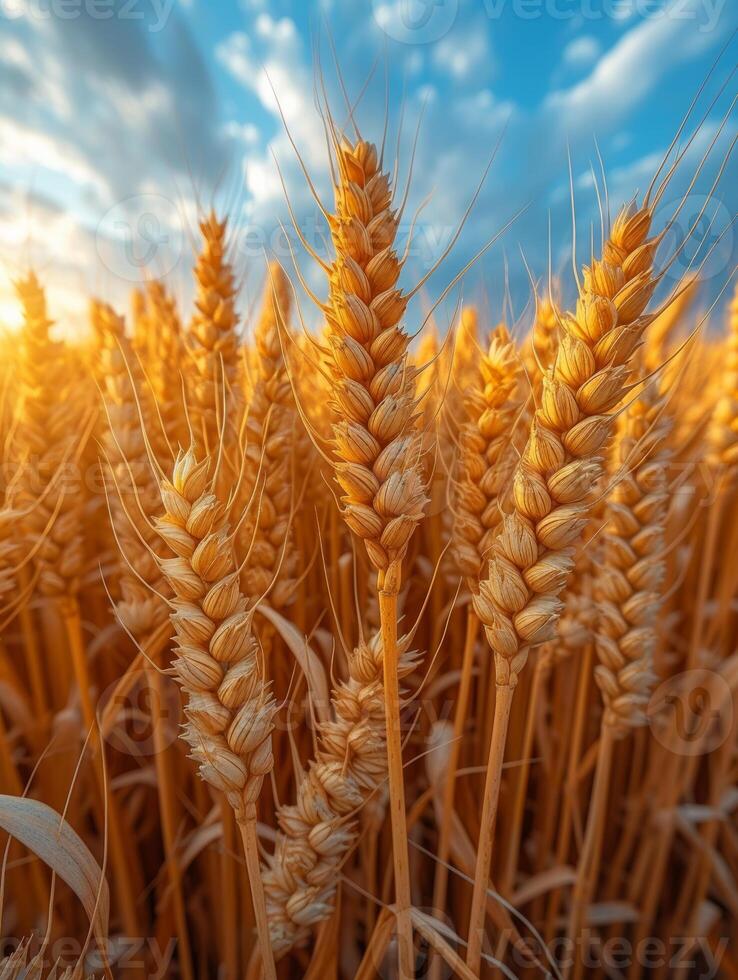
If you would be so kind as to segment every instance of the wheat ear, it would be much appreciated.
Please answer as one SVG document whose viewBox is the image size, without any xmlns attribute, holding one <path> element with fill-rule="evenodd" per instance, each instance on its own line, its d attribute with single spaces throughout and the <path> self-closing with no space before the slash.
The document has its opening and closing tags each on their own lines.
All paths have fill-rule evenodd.
<svg viewBox="0 0 738 980">
<path fill-rule="evenodd" d="M 539 391 L 545 375 L 554 362 L 558 345 L 559 323 L 559 314 L 555 304 L 550 297 L 537 295 L 534 322 L 522 352 L 523 360 L 533 391 Z"/>
<path fill-rule="evenodd" d="M 400 967 L 403 980 L 413 975 L 411 904 L 405 810 L 398 679 L 397 600 L 401 579 L 401 565 L 411 537 L 422 516 L 426 499 L 421 464 L 421 436 L 416 425 L 418 410 L 413 373 L 407 350 L 410 338 L 399 324 L 408 300 L 397 286 L 402 264 L 393 247 L 399 218 L 393 209 L 390 178 L 380 167 L 377 149 L 360 138 L 354 145 L 344 141 L 335 146 L 339 179 L 335 190 L 335 213 L 329 220 L 336 257 L 329 271 L 329 300 L 325 311 L 335 412 L 342 420 L 333 426 L 336 477 L 343 491 L 344 517 L 351 530 L 363 539 L 370 561 L 377 571 L 384 666 L 386 725 Z"/>
<path fill-rule="evenodd" d="M 283 806 L 278 810 L 279 831 L 274 853 L 264 874 L 264 881 L 273 947 L 278 955 L 307 939 L 311 927 L 332 914 L 341 864 L 358 837 L 358 828 L 353 819 L 374 795 L 382 790 L 387 777 L 387 756 L 385 736 L 385 706 L 383 692 L 383 655 L 381 637 L 378 633 L 368 642 L 359 644 L 349 656 L 349 680 L 333 690 L 334 720 L 320 725 L 317 755 L 299 785 L 296 805 Z M 415 655 L 409 649 L 409 636 L 398 639 L 400 653 L 399 672 L 401 677 L 411 673 L 416 665 Z"/>
<path fill-rule="evenodd" d="M 15 529 L 18 519 L 18 514 L 9 507 L 2 505 L 0 509 L 0 615 L 4 615 L 6 611 L 5 601 L 8 596 L 12 595 L 16 588 L 17 565 L 21 554 L 21 547 Z"/>
<path fill-rule="evenodd" d="M 145 668 L 150 690 L 160 693 L 162 682 L 157 668 L 150 660 L 155 654 L 154 635 L 165 622 L 168 607 L 162 598 L 170 593 L 155 556 L 155 548 L 160 542 L 146 515 L 158 513 L 160 505 L 159 487 L 148 454 L 137 397 L 144 384 L 132 344 L 126 334 L 124 320 L 108 305 L 94 301 L 91 306 L 91 319 L 96 340 L 97 362 L 96 371 L 104 405 L 104 420 L 100 440 L 104 455 L 103 466 L 110 517 L 121 556 L 117 581 L 116 615 L 123 626 L 140 645 L 147 657 Z M 155 766 L 167 869 L 173 890 L 172 900 L 180 939 L 180 956 L 183 976 L 192 977 L 191 955 L 187 933 L 181 873 L 176 852 L 176 825 L 172 810 L 173 786 L 163 748 L 155 753 Z M 158 719 L 154 719 L 154 738 L 157 743 L 162 738 Z M 153 431 L 160 431 L 158 418 L 151 423 Z"/>
<path fill-rule="evenodd" d="M 116 603 L 116 612 L 122 624 L 138 641 L 148 637 L 166 619 L 167 607 L 159 596 L 167 591 L 152 548 L 159 541 L 146 516 L 157 512 L 159 500 L 158 486 L 152 470 L 140 421 L 134 381 L 141 379 L 131 341 L 126 335 L 124 319 L 108 304 L 92 301 L 90 315 L 97 346 L 97 373 L 104 407 L 100 440 L 104 454 L 103 467 L 112 522 L 117 542 L 122 554 L 118 584 L 119 597 Z"/>
<path fill-rule="evenodd" d="M 213 212 L 200 222 L 203 245 L 195 267 L 197 289 L 195 301 L 196 311 L 191 322 L 187 339 L 190 367 L 186 374 L 188 385 L 188 407 L 197 445 L 207 452 L 215 454 L 220 443 L 220 432 L 233 433 L 233 410 L 239 407 L 237 384 L 239 361 L 237 328 L 238 322 L 235 306 L 236 291 L 232 269 L 227 255 L 227 221 L 220 221 Z"/>
<path fill-rule="evenodd" d="M 262 311 L 256 328 L 253 388 L 249 402 L 246 424 L 246 465 L 241 494 L 250 504 L 248 518 L 241 523 L 236 544 L 245 561 L 241 579 L 245 593 L 252 596 L 269 595 L 269 601 L 276 609 L 285 606 L 294 598 L 296 554 L 291 538 L 291 512 L 293 496 L 293 468 L 292 445 L 299 422 L 289 376 L 283 355 L 279 330 L 286 330 L 289 322 L 291 287 L 280 265 L 274 261 L 269 267 Z"/>
<path fill-rule="evenodd" d="M 656 284 L 651 268 L 656 242 L 648 239 L 652 211 L 631 206 L 619 212 L 601 259 L 586 267 L 575 313 L 561 317 L 561 334 L 556 360 L 543 379 L 541 401 L 532 421 L 529 438 L 513 479 L 513 504 L 494 539 L 488 573 L 473 601 L 495 658 L 497 703 L 488 768 L 469 931 L 467 962 L 472 970 L 480 969 L 484 910 L 507 725 L 513 692 L 532 645 L 552 640 L 562 605 L 559 597 L 573 564 L 572 548 L 586 525 L 591 491 L 603 472 L 601 453 L 614 425 L 613 410 L 621 399 L 630 374 L 629 361 L 650 319 L 643 314 Z"/>
<path fill-rule="evenodd" d="M 77 594 L 84 563 L 83 515 L 84 503 L 80 474 L 73 471 L 89 404 L 85 393 L 72 397 L 70 378 L 63 345 L 51 339 L 44 290 L 32 271 L 26 278 L 16 283 L 16 291 L 22 305 L 24 317 L 19 368 L 19 400 L 11 457 L 17 472 L 11 486 L 11 503 L 23 515 L 22 530 L 35 554 L 35 563 L 38 571 L 37 588 L 43 595 L 57 599 Z"/>
<path fill-rule="evenodd" d="M 453 530 L 453 547 L 459 569 L 473 592 L 477 592 L 494 535 L 502 516 L 505 497 L 517 459 L 514 434 L 518 417 L 523 407 L 520 360 L 515 346 L 504 326 L 500 326 L 493 332 L 487 352 L 479 358 L 477 377 L 469 380 L 465 405 L 468 421 L 461 429 L 459 463 L 460 476 L 455 499 L 455 518 Z"/>
<path fill-rule="evenodd" d="M 186 696 L 184 735 L 203 780 L 224 794 L 233 809 L 243 840 L 260 946 L 266 976 L 276 978 L 269 936 L 256 835 L 257 802 L 264 777 L 273 767 L 271 734 L 276 705 L 260 668 L 252 628 L 253 613 L 239 587 L 239 576 L 226 519 L 226 508 L 212 492 L 208 459 L 198 462 L 192 450 L 178 453 L 171 480 L 163 480 L 160 489 L 165 515 L 156 522 L 157 531 L 176 557 L 162 559 L 160 565 L 174 593 L 172 619 L 177 658 L 173 663 L 175 674 Z"/>
<path fill-rule="evenodd" d="M 657 638 L 656 626 L 665 571 L 663 555 L 668 502 L 667 484 L 669 419 L 664 402 L 651 385 L 619 417 L 614 451 L 613 484 L 606 504 L 602 562 L 597 563 L 594 578 L 594 596 L 596 605 L 595 648 L 599 662 L 594 673 L 604 704 L 597 767 L 571 910 L 569 938 L 577 937 L 596 885 L 614 742 L 633 728 L 647 724 L 646 710 L 656 679 L 653 660 Z M 577 960 L 575 976 L 581 975 L 582 963 Z"/>
<path fill-rule="evenodd" d="M 86 389 L 71 393 L 69 361 L 63 345 L 50 339 L 45 294 L 33 272 L 16 287 L 24 309 L 25 326 L 21 353 L 21 395 L 16 436 L 22 449 L 14 459 L 19 468 L 10 501 L 23 514 L 22 531 L 32 549 L 37 569 L 37 587 L 61 619 L 68 646 L 85 726 L 91 733 L 91 745 L 98 753 L 101 749 L 92 694 L 78 598 L 84 562 L 83 520 L 85 501 L 80 473 L 72 471 L 83 448 L 86 415 L 91 415 Z M 117 892 L 126 929 L 139 929 L 129 865 L 125 861 L 121 820 L 114 796 L 108 795 L 108 831 Z M 96 817 L 103 826 L 107 790 L 96 767 Z M 63 692 L 54 692 L 55 697 L 64 696 Z M 34 628 L 28 623 L 29 636 Z"/>
<path fill-rule="evenodd" d="M 460 432 L 459 474 L 454 503 L 455 515 L 452 540 L 457 565 L 472 592 L 476 592 L 494 532 L 499 522 L 517 457 L 514 435 L 517 421 L 523 406 L 522 370 L 518 353 L 505 327 L 501 324 L 492 332 L 487 352 L 479 358 L 477 370 L 468 374 L 465 405 L 467 420 Z M 468 611 L 460 682 L 454 714 L 454 737 L 448 748 L 448 764 L 445 769 L 434 888 L 433 906 L 439 913 L 444 912 L 448 877 L 447 863 L 450 850 L 457 764 L 470 695 L 474 652 L 479 623 L 471 606 Z"/>
<path fill-rule="evenodd" d="M 155 397 L 160 423 L 153 426 L 152 430 L 157 439 L 157 446 L 161 460 L 170 463 L 169 447 L 188 443 L 182 399 L 183 378 L 186 374 L 184 359 L 185 351 L 183 330 L 175 301 L 161 281 L 153 280 L 146 285 L 147 312 L 153 356 L 147 370 L 152 390 Z M 159 438 L 160 427 L 166 438 Z"/>
</svg>

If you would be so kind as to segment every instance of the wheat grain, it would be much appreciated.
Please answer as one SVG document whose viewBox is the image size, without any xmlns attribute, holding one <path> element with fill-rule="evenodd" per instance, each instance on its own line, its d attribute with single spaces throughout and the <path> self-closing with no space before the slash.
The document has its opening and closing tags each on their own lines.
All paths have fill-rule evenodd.
<svg viewBox="0 0 738 980">
<path fill-rule="evenodd" d="M 595 260 L 586 271 L 576 313 L 562 317 L 562 337 L 555 363 L 544 379 L 542 401 L 533 418 L 529 439 L 514 478 L 514 505 L 496 536 L 487 579 L 482 582 L 475 606 L 495 656 L 499 683 L 514 685 L 532 644 L 552 639 L 561 604 L 558 598 L 573 564 L 571 548 L 586 525 L 588 496 L 602 473 L 601 452 L 614 424 L 612 410 L 621 398 L 630 374 L 628 361 L 640 342 L 649 317 L 642 315 L 656 284 L 650 269 L 655 245 L 647 239 L 651 217 L 649 210 L 622 210 L 615 223 L 602 260 Z"/>
<path fill-rule="evenodd" d="M 331 221 L 331 232 L 337 255 L 329 275 L 329 302 L 326 310 L 335 414 L 343 420 L 334 424 L 335 475 L 344 492 L 344 517 L 351 530 L 364 540 L 370 560 L 379 573 L 381 588 L 396 588 L 399 581 L 400 565 L 412 534 L 422 516 L 425 499 L 420 463 L 420 436 L 415 426 L 417 409 L 413 370 L 407 354 L 409 337 L 398 324 L 407 302 L 397 284 L 402 265 L 392 247 L 398 222 L 392 209 L 389 177 L 379 169 L 376 147 L 360 140 L 353 146 L 344 143 L 336 150 L 341 181 L 336 190 L 336 212 Z"/>
<path fill-rule="evenodd" d="M 160 489 L 166 515 L 156 521 L 157 532 L 175 555 L 159 562 L 174 594 L 172 619 L 177 643 L 176 676 L 188 696 L 185 735 L 204 780 L 225 794 L 239 817 L 256 803 L 263 778 L 272 766 L 270 735 L 275 704 L 261 677 L 257 657 L 257 644 L 252 632 L 252 612 L 239 588 L 238 572 L 229 537 L 226 510 L 210 490 L 207 460 L 199 463 L 191 450 L 178 453 L 171 481 L 163 481 Z"/>
<path fill-rule="evenodd" d="M 80 962 L 73 968 L 63 968 L 58 963 L 47 969 L 41 952 L 32 955 L 33 936 L 22 940 L 11 954 L 0 959 L 0 980 L 84 980 L 94 980 L 94 975 L 85 973 Z"/>
</svg>

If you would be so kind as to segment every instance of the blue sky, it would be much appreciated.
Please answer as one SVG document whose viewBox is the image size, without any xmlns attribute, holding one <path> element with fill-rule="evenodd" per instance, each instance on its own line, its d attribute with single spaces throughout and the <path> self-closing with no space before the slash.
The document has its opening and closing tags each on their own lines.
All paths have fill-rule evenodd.
<svg viewBox="0 0 738 980">
<path fill-rule="evenodd" d="M 422 201 L 406 272 L 408 286 L 422 278 L 450 241 L 498 141 L 499 148 L 474 208 L 450 257 L 428 283 L 421 302 L 429 306 L 475 253 L 522 210 L 502 237 L 463 278 L 463 297 L 484 301 L 496 319 L 505 307 L 509 318 L 526 320 L 531 278 L 545 280 L 549 259 L 567 294 L 571 287 L 571 225 L 567 152 L 571 156 L 578 228 L 578 262 L 586 260 L 604 191 L 597 151 L 602 155 L 612 209 L 646 187 L 698 87 L 738 24 L 738 5 L 732 0 L 328 0 L 0 0 L 0 322 L 17 320 L 10 283 L 31 262 L 47 281 L 52 312 L 66 331 L 84 330 L 86 300 L 93 291 L 119 303 L 146 274 L 164 275 L 184 304 L 188 301 L 198 206 L 229 211 L 244 310 L 254 304 L 267 251 L 291 262 L 279 225 L 289 220 L 279 170 L 301 229 L 319 245 L 322 239 L 321 221 L 280 117 L 280 109 L 321 197 L 331 200 L 324 131 L 314 104 L 319 55 L 329 105 L 341 125 L 347 114 L 331 51 L 334 43 L 348 94 L 364 137 L 381 140 L 389 90 L 388 160 L 399 146 L 398 188 L 404 189 L 415 131 L 419 133 L 403 232 Z M 735 91 L 734 79 L 709 112 L 710 103 L 734 65 L 738 41 L 729 46 L 700 104 L 705 123 L 663 199 L 664 217 L 717 131 Z M 706 298 L 715 294 L 733 268 L 738 250 L 729 224 L 738 203 L 737 169 L 731 160 L 724 174 L 711 232 L 726 231 L 707 266 Z M 714 175 L 737 128 L 734 114 L 728 121 L 681 217 L 698 216 Z M 309 284 L 320 290 L 320 275 L 302 255 L 301 264 Z M 452 315 L 457 290 L 439 310 L 441 325 Z"/>
</svg>

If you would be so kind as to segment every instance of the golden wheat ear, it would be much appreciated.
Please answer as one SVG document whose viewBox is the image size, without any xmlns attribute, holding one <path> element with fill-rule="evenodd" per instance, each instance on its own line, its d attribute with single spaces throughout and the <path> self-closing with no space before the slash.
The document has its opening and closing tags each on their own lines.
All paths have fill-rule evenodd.
<svg viewBox="0 0 738 980">
<path fill-rule="evenodd" d="M 68 472 L 76 467 L 84 446 L 82 433 L 89 433 L 86 392 L 73 398 L 64 345 L 52 339 L 44 289 L 34 273 L 30 272 L 27 277 L 16 282 L 15 289 L 23 310 L 24 323 L 20 341 L 18 393 L 13 434 L 9 455 L 16 476 L 12 479 L 9 501 L 23 516 L 23 534 L 36 555 L 34 563 L 38 571 L 37 586 L 39 593 L 56 601 L 78 593 L 84 564 L 84 542 L 82 527 L 85 499 L 82 481 L 71 482 L 64 478 L 80 474 Z"/>
<path fill-rule="evenodd" d="M 380 634 L 375 634 L 370 641 L 360 643 L 349 655 L 349 680 L 341 683 L 333 690 L 334 720 L 320 725 L 316 756 L 299 785 L 296 804 L 278 809 L 279 832 L 273 856 L 269 860 L 264 880 L 273 947 L 278 956 L 294 947 L 302 945 L 309 939 L 311 928 L 333 914 L 340 869 L 359 837 L 358 814 L 383 787 L 388 777 L 383 688 L 383 653 Z M 400 677 L 415 671 L 418 655 L 410 650 L 410 637 L 398 639 L 401 660 Z"/>
<path fill-rule="evenodd" d="M 97 363 L 96 372 L 102 395 L 106 423 L 99 434 L 102 456 L 101 461 L 113 532 L 121 555 L 121 561 L 115 584 L 117 614 L 125 628 L 139 641 L 151 635 L 166 618 L 169 609 L 160 597 L 169 593 L 156 559 L 156 546 L 160 543 L 151 523 L 160 506 L 156 472 L 149 454 L 146 435 L 147 424 L 141 409 L 137 388 L 142 386 L 142 378 L 131 341 L 126 334 L 124 320 L 106 303 L 92 302 L 90 314 L 96 342 Z"/>
<path fill-rule="evenodd" d="M 159 485 L 165 514 L 157 523 L 157 532 L 175 556 L 159 561 L 173 594 L 172 622 L 177 656 L 173 663 L 176 676 L 186 696 L 184 736 L 202 779 L 224 794 L 234 811 L 242 835 L 265 973 L 275 977 L 261 878 L 256 832 L 257 803 L 264 778 L 273 767 L 272 738 L 276 705 L 259 665 L 256 640 L 252 631 L 253 610 L 240 589 L 238 566 L 231 546 L 225 506 L 214 493 L 208 458 L 198 461 L 192 449 L 179 453 L 170 478 Z"/>
<path fill-rule="evenodd" d="M 194 433 L 200 451 L 215 455 L 221 445 L 224 432 L 233 441 L 235 416 L 238 412 L 239 395 L 237 387 L 239 361 L 238 318 L 235 307 L 236 289 L 233 272 L 228 255 L 227 220 L 221 220 L 212 212 L 200 221 L 202 249 L 195 266 L 197 290 L 195 302 L 196 310 L 189 327 L 186 342 L 190 368 L 185 375 L 188 391 L 188 404 Z"/>
<path fill-rule="evenodd" d="M 513 438 L 517 420 L 526 399 L 521 381 L 521 367 L 517 351 L 503 327 L 493 333 L 487 353 L 479 360 L 477 380 L 466 388 L 468 423 L 462 428 L 459 464 L 461 477 L 457 490 L 453 539 L 457 563 L 472 592 L 477 592 L 494 535 L 505 509 L 505 494 L 511 487 L 511 478 L 518 456 Z"/>
<path fill-rule="evenodd" d="M 641 346 L 650 318 L 645 311 L 657 284 L 653 264 L 657 241 L 649 237 L 653 216 L 652 209 L 631 204 L 619 212 L 601 256 L 583 270 L 576 311 L 562 317 L 562 335 L 554 364 L 544 378 L 540 405 L 533 417 L 529 439 L 513 479 L 513 505 L 492 545 L 488 577 L 482 582 L 474 604 L 494 654 L 498 689 L 506 692 L 506 708 L 532 646 L 552 640 L 562 607 L 560 598 L 573 564 L 573 548 L 587 523 L 593 490 L 603 475 L 602 455 L 615 423 L 617 406 L 630 385 L 633 353 Z M 470 925 L 468 961 L 472 968 L 479 967 L 484 891 L 488 873 L 506 722 L 504 710 L 500 715 L 500 730 L 488 770 L 488 792 Z"/>
<path fill-rule="evenodd" d="M 277 609 L 287 605 L 294 596 L 297 556 L 291 541 L 291 521 L 293 493 L 293 441 L 300 423 L 281 343 L 280 329 L 288 330 L 292 294 L 290 285 L 280 265 L 272 262 L 269 266 L 262 309 L 254 334 L 253 385 L 245 423 L 246 444 L 243 481 L 239 493 L 241 499 L 259 495 L 259 507 L 249 508 L 248 517 L 238 525 L 236 540 L 237 554 L 245 561 L 241 577 L 243 589 L 250 596 L 268 595 L 270 604 Z"/>
</svg>

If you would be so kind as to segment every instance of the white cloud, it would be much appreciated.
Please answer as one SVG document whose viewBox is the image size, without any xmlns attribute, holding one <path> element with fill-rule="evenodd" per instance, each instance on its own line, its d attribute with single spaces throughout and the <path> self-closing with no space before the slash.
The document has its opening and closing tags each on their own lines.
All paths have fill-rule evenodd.
<svg viewBox="0 0 738 980">
<path fill-rule="evenodd" d="M 458 101 L 458 113 L 469 128 L 470 133 L 475 129 L 494 130 L 505 124 L 511 119 L 515 118 L 516 110 L 515 106 L 510 102 L 497 99 L 491 89 L 485 88 L 468 97 L 463 98 Z"/>
<path fill-rule="evenodd" d="M 578 68 L 586 67 L 593 63 L 598 57 L 601 51 L 601 47 L 597 39 L 589 35 L 582 35 L 569 43 L 564 50 L 562 58 L 565 65 L 569 67 Z"/>
<path fill-rule="evenodd" d="M 247 153 L 244 160 L 247 187 L 253 199 L 254 212 L 267 211 L 283 200 L 283 191 L 273 157 L 277 159 L 285 175 L 290 192 L 306 201 L 305 182 L 301 177 L 293 149 L 284 127 L 285 122 L 307 166 L 314 175 L 324 170 L 326 150 L 323 126 L 313 102 L 313 76 L 304 61 L 303 47 L 293 21 L 285 17 L 277 20 L 264 12 L 256 18 L 255 33 L 261 43 L 258 53 L 251 39 L 243 32 L 233 33 L 216 48 L 216 55 L 221 64 L 246 88 L 255 94 L 264 108 L 273 116 L 276 134 L 263 151 Z"/>
<path fill-rule="evenodd" d="M 0 117 L 0 161 L 7 167 L 17 168 L 30 174 L 35 170 L 45 170 L 94 189 L 101 199 L 105 200 L 109 192 L 109 186 L 103 175 L 92 165 L 76 146 L 46 132 L 36 129 L 10 117 Z"/>
<path fill-rule="evenodd" d="M 418 76 L 423 69 L 424 61 L 423 53 L 417 49 L 412 49 L 409 52 L 404 62 L 406 73 L 407 71 L 408 76 Z"/>
<path fill-rule="evenodd" d="M 260 133 L 258 127 L 251 123 L 240 123 L 236 121 L 228 121 L 223 128 L 224 134 L 228 137 L 239 141 L 247 146 L 252 147 L 259 143 Z"/>
<path fill-rule="evenodd" d="M 32 69 L 33 64 L 29 53 L 27 49 L 18 39 L 11 36 L 0 36 L 0 59 L 5 65 L 28 70 Z"/>
<path fill-rule="evenodd" d="M 601 125 L 619 121 L 644 100 L 663 75 L 717 42 L 719 31 L 699 33 L 696 26 L 700 0 L 678 0 L 679 16 L 670 16 L 667 8 L 662 15 L 645 19 L 632 28 L 608 51 L 599 59 L 589 75 L 573 87 L 553 92 L 545 99 L 544 107 L 569 128 L 590 132 L 596 122 Z"/>
<path fill-rule="evenodd" d="M 433 61 L 437 68 L 447 73 L 455 79 L 461 81 L 466 80 L 480 68 L 489 67 L 491 60 L 491 55 L 488 44 L 487 36 L 482 30 L 465 32 L 462 36 L 457 30 L 436 43 L 433 49 Z"/>
<path fill-rule="evenodd" d="M 254 25 L 257 34 L 267 42 L 272 42 L 279 46 L 294 45 L 298 39 L 297 31 L 294 23 L 289 17 L 284 17 L 277 20 L 273 18 L 268 14 L 262 13 L 257 18 Z"/>
</svg>

